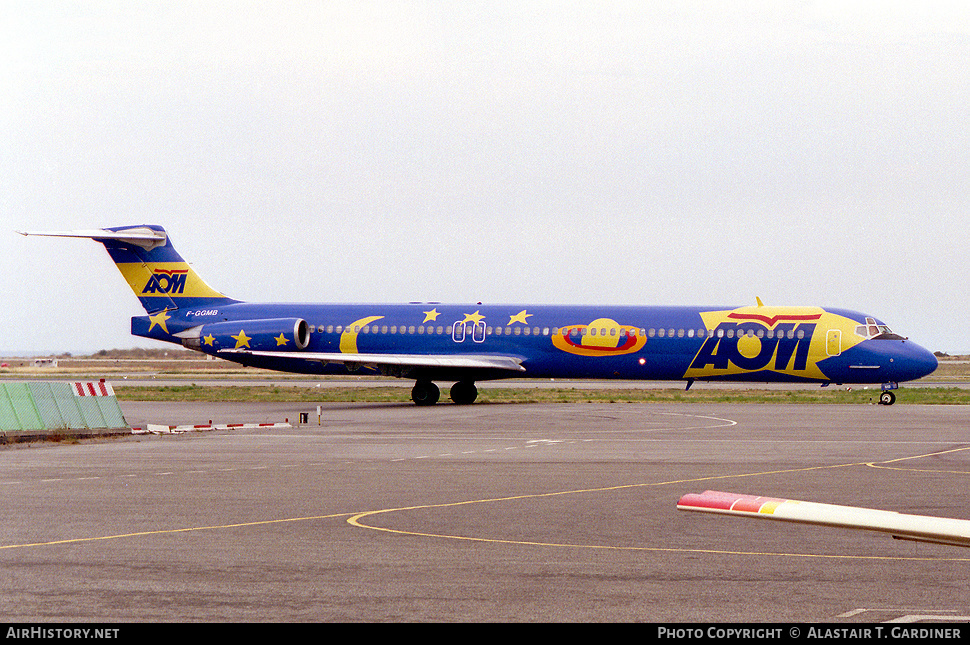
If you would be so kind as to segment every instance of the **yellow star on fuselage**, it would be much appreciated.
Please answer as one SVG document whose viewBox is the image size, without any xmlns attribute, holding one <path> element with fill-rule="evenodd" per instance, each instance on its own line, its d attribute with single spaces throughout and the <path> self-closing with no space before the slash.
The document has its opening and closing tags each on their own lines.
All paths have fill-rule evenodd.
<svg viewBox="0 0 970 645">
<path fill-rule="evenodd" d="M 288 341 L 283 333 L 282 332 L 280 336 L 275 338 L 278 347 L 279 346 L 286 346 L 288 342 Z"/>
<path fill-rule="evenodd" d="M 440 314 L 440 312 L 437 312 L 436 308 L 429 311 L 424 311 L 425 317 L 422 322 L 435 321 Z"/>
<path fill-rule="evenodd" d="M 528 314 L 527 310 L 523 310 L 517 314 L 510 316 L 509 325 L 510 325 L 516 322 L 520 322 L 524 324 L 528 324 L 527 318 L 534 314 Z"/>
<path fill-rule="evenodd" d="M 244 330 L 241 329 L 239 335 L 230 336 L 237 341 L 235 347 L 236 350 L 243 347 L 250 348 L 249 342 L 252 338 L 246 336 Z"/>
<path fill-rule="evenodd" d="M 167 334 L 169 333 L 167 327 L 166 321 L 170 319 L 171 317 L 167 315 L 167 310 L 164 310 L 153 316 L 148 316 L 151 323 L 148 331 L 150 332 L 157 325 Z"/>
<path fill-rule="evenodd" d="M 480 314 L 480 310 L 476 310 L 474 313 L 470 314 L 466 313 L 463 322 L 472 322 L 477 323 L 481 322 L 484 318 L 484 316 Z"/>
</svg>

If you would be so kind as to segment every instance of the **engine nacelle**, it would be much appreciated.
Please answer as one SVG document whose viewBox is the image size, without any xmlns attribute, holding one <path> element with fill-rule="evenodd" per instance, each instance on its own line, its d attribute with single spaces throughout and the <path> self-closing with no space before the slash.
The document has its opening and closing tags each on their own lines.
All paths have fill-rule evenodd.
<svg viewBox="0 0 970 645">
<path fill-rule="evenodd" d="M 292 318 L 270 319 L 230 321 L 207 324 L 193 330 L 198 332 L 198 337 L 193 333 L 189 343 L 206 352 L 237 349 L 259 351 L 296 351 L 306 349 L 310 342 L 310 332 L 308 323 L 304 319 Z"/>
</svg>

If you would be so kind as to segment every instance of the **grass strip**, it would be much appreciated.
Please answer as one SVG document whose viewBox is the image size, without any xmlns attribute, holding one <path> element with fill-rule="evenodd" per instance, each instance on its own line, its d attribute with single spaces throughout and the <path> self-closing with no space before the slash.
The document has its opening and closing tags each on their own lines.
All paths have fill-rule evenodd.
<svg viewBox="0 0 970 645">
<path fill-rule="evenodd" d="M 638 403 L 663 402 L 686 403 L 763 403 L 846 404 L 875 404 L 880 394 L 878 389 L 841 389 L 829 388 L 785 390 L 781 389 L 696 389 L 686 392 L 683 387 L 656 389 L 601 388 L 593 389 L 563 387 L 553 388 L 480 388 L 478 402 L 483 403 Z M 186 384 L 167 386 L 114 386 L 117 397 L 123 401 L 242 402 L 301 402 L 305 403 L 384 402 L 393 403 L 410 401 L 410 387 L 358 387 L 252 386 L 229 386 Z M 953 387 L 921 387 L 897 391 L 897 404 L 970 405 L 970 390 Z M 447 389 L 442 394 L 442 401 L 447 401 Z"/>
</svg>

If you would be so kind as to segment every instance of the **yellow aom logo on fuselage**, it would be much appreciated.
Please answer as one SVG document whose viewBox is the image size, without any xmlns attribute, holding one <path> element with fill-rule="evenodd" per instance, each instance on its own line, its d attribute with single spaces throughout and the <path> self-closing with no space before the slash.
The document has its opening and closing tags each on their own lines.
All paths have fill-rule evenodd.
<svg viewBox="0 0 970 645">
<path fill-rule="evenodd" d="M 816 307 L 758 307 L 741 307 L 730 311 L 702 312 L 701 316 L 707 330 L 707 337 L 685 373 L 683 378 L 699 378 L 767 371 L 814 379 L 827 379 L 816 364 L 858 343 L 862 339 L 853 333 L 856 322 Z M 838 338 L 838 345 L 831 341 Z"/>
</svg>

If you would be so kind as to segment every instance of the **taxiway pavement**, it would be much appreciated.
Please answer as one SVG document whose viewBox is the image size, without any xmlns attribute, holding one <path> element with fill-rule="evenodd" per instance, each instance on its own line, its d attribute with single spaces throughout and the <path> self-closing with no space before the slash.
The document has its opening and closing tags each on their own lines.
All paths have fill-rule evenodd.
<svg viewBox="0 0 970 645">
<path fill-rule="evenodd" d="M 302 404 L 173 404 L 125 402 L 121 405 L 130 424 L 297 422 L 300 412 L 310 412 L 310 423 L 289 428 L 252 429 L 0 448 L 0 557 L 5 573 L 0 584 L 0 610 L 8 621 L 782 621 L 871 622 L 928 616 L 965 621 L 970 614 L 970 549 L 896 541 L 887 535 L 681 512 L 675 506 L 681 495 L 711 489 L 970 519 L 970 408 L 963 406 L 896 406 L 639 404 L 456 405 L 326 404 L 318 426 L 315 407 Z"/>
</svg>

